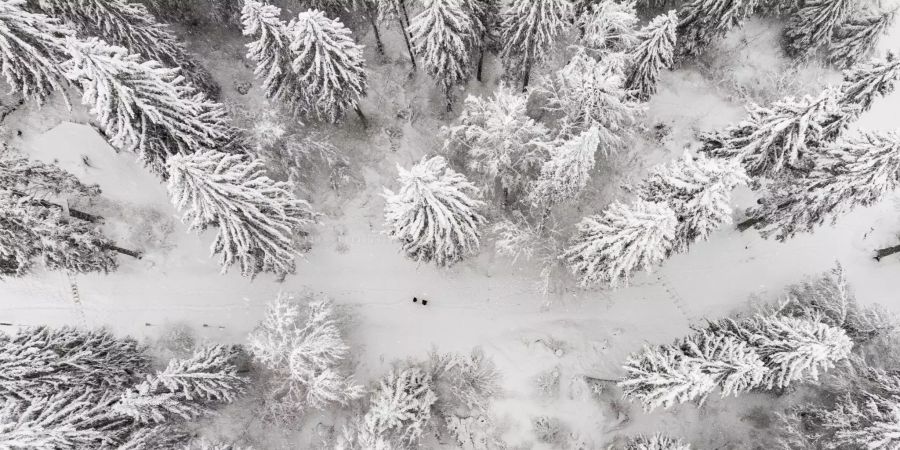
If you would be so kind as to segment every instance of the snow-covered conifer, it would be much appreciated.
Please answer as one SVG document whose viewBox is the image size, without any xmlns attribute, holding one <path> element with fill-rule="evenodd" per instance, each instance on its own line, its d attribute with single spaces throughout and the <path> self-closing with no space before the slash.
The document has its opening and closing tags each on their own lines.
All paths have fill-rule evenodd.
<svg viewBox="0 0 900 450">
<path fill-rule="evenodd" d="M 97 117 L 99 125 L 112 144 L 124 150 L 138 152 L 145 163 L 160 173 L 165 173 L 165 161 L 170 155 L 191 153 L 203 149 L 217 147 L 230 138 L 231 132 L 223 105 L 213 102 L 197 91 L 178 74 L 178 69 L 166 68 L 154 61 L 141 61 L 138 55 L 128 53 L 124 48 L 111 46 L 93 38 L 84 41 L 68 38 L 67 47 L 72 57 L 64 66 L 68 77 L 83 89 L 83 101 Z"/>
<path fill-rule="evenodd" d="M 635 2 L 631 0 L 620 2 L 612 0 L 603 0 L 586 6 L 585 10 L 576 17 L 576 24 L 583 34 L 579 42 L 587 48 L 602 55 L 613 52 L 629 52 L 639 43 L 637 28 L 639 21 L 635 8 Z"/>
<path fill-rule="evenodd" d="M 636 130 L 639 118 L 643 113 L 643 106 L 631 99 L 629 93 L 624 87 L 624 75 L 617 64 L 609 62 L 615 58 L 609 58 L 599 61 L 591 57 L 584 52 L 578 52 L 566 66 L 544 80 L 540 89 L 547 95 L 545 109 L 561 114 L 561 126 L 564 134 L 577 133 L 595 126 L 599 129 L 600 143 L 599 148 L 605 154 L 610 154 L 624 148 Z"/>
<path fill-rule="evenodd" d="M 511 0 L 501 25 L 501 41 L 503 45 L 501 55 L 509 73 L 514 74 L 515 80 L 521 80 L 524 88 L 528 86 L 532 69 L 546 59 L 557 38 L 566 31 L 572 19 L 573 5 L 569 0 Z"/>
<path fill-rule="evenodd" d="M 409 31 L 411 35 L 414 51 L 420 56 L 423 67 L 442 87 L 447 100 L 448 111 L 452 105 L 452 92 L 453 88 L 464 83 L 469 78 L 472 68 L 472 55 L 475 44 L 481 37 L 472 16 L 464 7 L 460 0 L 424 0 L 422 11 L 411 19 Z"/>
<path fill-rule="evenodd" d="M 67 85 L 61 66 L 68 58 L 64 39 L 74 33 L 58 21 L 41 14 L 33 13 L 25 9 L 26 0 L 5 0 L 0 3 L 0 71 L 11 91 L 20 93 L 26 99 L 42 104 L 47 97 L 57 91 L 64 91 Z"/>
<path fill-rule="evenodd" d="M 233 402 L 245 387 L 246 380 L 237 375 L 234 363 L 235 353 L 235 348 L 219 345 L 198 348 L 191 357 L 186 359 L 171 359 L 164 370 L 156 373 L 148 378 L 151 384 L 164 387 L 166 391 L 184 396 L 187 400 Z"/>
<path fill-rule="evenodd" d="M 218 232 L 212 246 L 212 254 L 218 254 L 223 273 L 232 265 L 239 264 L 243 275 L 254 276 L 262 271 L 280 274 L 292 273 L 295 269 L 294 259 L 296 255 L 294 236 L 312 221 L 313 214 L 308 203 L 296 197 L 286 182 L 277 182 L 265 176 L 262 162 L 242 155 L 228 154 L 212 150 L 207 150 L 188 155 L 180 155 L 170 158 L 168 167 L 170 175 L 168 188 L 174 204 L 184 213 L 183 220 L 188 223 L 191 230 L 203 230 L 209 227 L 218 227 Z"/>
<path fill-rule="evenodd" d="M 174 35 L 167 27 L 156 20 L 143 4 L 129 2 L 125 0 L 37 0 L 38 8 L 48 15 L 71 25 L 83 35 L 99 37 L 109 44 L 126 48 L 129 52 L 139 54 L 146 59 L 156 61 L 168 67 L 180 68 L 183 75 L 196 87 L 208 93 L 214 94 L 218 92 L 218 86 L 207 71 L 190 57 Z"/>
<path fill-rule="evenodd" d="M 839 67 L 848 68 L 866 58 L 872 53 L 880 38 L 886 34 L 896 17 L 896 10 L 885 10 L 862 13 L 855 17 L 851 17 L 835 29 L 832 43 L 828 48 L 828 61 Z"/>
<path fill-rule="evenodd" d="M 616 201 L 600 214 L 583 218 L 577 226 L 578 231 L 570 246 L 563 255 L 569 266 L 578 277 L 581 286 L 588 286 L 603 282 L 614 286 L 623 280 L 627 284 L 632 274 L 638 270 L 651 270 L 653 266 L 663 261 L 672 249 L 675 242 L 677 223 L 675 212 L 665 205 L 638 200 L 632 206 Z"/>
<path fill-rule="evenodd" d="M 433 262 L 440 267 L 448 266 L 476 253 L 480 245 L 480 227 L 487 221 L 477 210 L 485 205 L 478 197 L 479 190 L 462 175 L 449 168 L 443 157 L 437 156 L 430 158 L 424 158 L 408 170 L 398 166 L 400 187 L 396 193 L 385 188 L 385 219 L 389 236 L 400 243 L 405 254 L 414 261 Z"/>
<path fill-rule="evenodd" d="M 412 367 L 404 369 L 393 370 L 382 380 L 373 394 L 369 408 L 363 420 L 365 430 L 367 434 L 391 441 L 396 441 L 402 446 L 415 446 L 423 435 L 431 425 L 432 417 L 431 407 L 438 399 L 433 391 L 428 374 L 420 368 Z"/>
<path fill-rule="evenodd" d="M 665 14 L 657 17 L 639 32 L 639 42 L 631 53 L 631 60 L 625 83 L 625 88 L 636 93 L 639 98 L 646 99 L 655 93 L 661 70 L 673 67 L 676 40 L 676 30 L 678 23 L 678 18 L 674 9 Z"/>
<path fill-rule="evenodd" d="M 677 29 L 678 41 L 678 54 L 685 56 L 698 56 L 714 40 L 724 36 L 729 30 L 740 25 L 752 15 L 760 0 L 690 0 L 680 8 L 679 13 L 680 22 Z"/>
<path fill-rule="evenodd" d="M 482 82 L 482 71 L 485 54 L 490 50 L 494 50 L 498 43 L 499 35 L 499 27 L 501 20 L 500 12 L 501 4 L 501 0 L 462 0 L 462 5 L 471 19 L 473 24 L 475 39 L 474 45 L 476 50 L 476 79 Z"/>
<path fill-rule="evenodd" d="M 625 450 L 691 450 L 691 445 L 680 440 L 661 433 L 657 433 L 649 436 L 641 435 L 630 438 L 625 445 Z"/>
<path fill-rule="evenodd" d="M 542 167 L 540 176 L 529 193 L 530 200 L 533 205 L 542 205 L 549 206 L 570 201 L 576 198 L 588 183 L 595 165 L 595 154 L 600 144 L 600 132 L 595 125 L 588 130 L 558 146 L 551 154 L 550 158 Z"/>
<path fill-rule="evenodd" d="M 897 83 L 900 78 L 900 59 L 895 52 L 890 52 L 884 57 L 857 64 L 843 72 L 843 81 L 840 86 L 841 95 L 838 101 L 839 106 L 849 115 L 851 110 L 857 115 L 870 110 L 875 100 L 884 97 L 894 91 Z"/>
<path fill-rule="evenodd" d="M 91 419 L 91 414 L 97 414 L 91 395 L 82 391 L 66 390 L 25 402 L 21 401 L 5 401 L 0 409 L 0 448 L 9 449 L 60 449 L 99 448 L 107 439 L 107 434 L 100 430 L 84 426 L 84 422 Z"/>
<path fill-rule="evenodd" d="M 820 48 L 830 46 L 835 32 L 848 17 L 854 4 L 854 0 L 804 0 L 800 5 L 798 9 L 792 16 L 785 30 L 785 43 L 787 52 L 793 56 L 800 56 L 814 53 Z"/>
<path fill-rule="evenodd" d="M 481 348 L 475 348 L 468 354 L 431 352 L 425 366 L 432 379 L 432 388 L 438 398 L 433 407 L 440 415 L 446 417 L 462 411 L 473 413 L 485 413 L 489 408 L 491 399 L 499 392 L 499 374 L 493 361 L 485 355 Z"/>
<path fill-rule="evenodd" d="M 109 410 L 114 414 L 129 418 L 140 425 L 150 425 L 181 420 L 188 421 L 212 411 L 202 403 L 189 400 L 183 396 L 175 393 L 155 390 L 150 382 L 143 382 L 134 388 L 123 393 L 116 403 Z"/>
<path fill-rule="evenodd" d="M 469 96 L 465 101 L 464 108 L 459 118 L 459 124 L 442 130 L 445 137 L 444 148 L 456 154 L 456 158 L 467 162 L 468 169 L 484 176 L 487 190 L 508 202 L 508 195 L 523 192 L 530 182 L 537 177 L 552 147 L 548 129 L 527 115 L 527 97 L 501 85 L 491 98 Z M 493 190 L 495 185 L 502 189 L 503 196 Z"/>
<path fill-rule="evenodd" d="M 376 9 L 380 20 L 385 21 L 395 21 L 399 24 L 408 52 L 414 70 L 417 66 L 416 60 L 413 51 L 408 29 L 409 29 L 410 21 L 407 9 L 407 0 L 373 0 L 376 4 Z"/>
<path fill-rule="evenodd" d="M 367 79 L 362 51 L 363 47 L 355 43 L 350 36 L 351 32 L 338 19 L 329 19 L 321 11 L 311 10 L 299 14 L 289 25 L 291 44 L 292 67 L 303 87 L 304 96 L 301 109 L 305 115 L 332 122 L 338 121 L 347 110 L 354 109 L 359 113 L 358 102 L 367 92 Z"/>
<path fill-rule="evenodd" d="M 731 194 L 734 188 L 750 182 L 739 161 L 707 158 L 702 155 L 692 156 L 686 152 L 681 158 L 669 164 L 656 167 L 634 190 L 639 197 L 650 202 L 668 204 L 676 214 L 678 222 L 675 250 L 684 251 L 692 243 L 708 239 L 709 235 L 732 220 Z"/>
</svg>

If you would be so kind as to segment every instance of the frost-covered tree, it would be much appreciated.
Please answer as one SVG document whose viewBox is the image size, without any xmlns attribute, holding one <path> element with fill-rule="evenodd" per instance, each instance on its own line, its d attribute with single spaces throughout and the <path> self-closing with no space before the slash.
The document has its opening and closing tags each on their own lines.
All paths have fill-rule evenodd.
<svg viewBox="0 0 900 450">
<path fill-rule="evenodd" d="M 752 15 L 758 5 L 759 0 L 690 0 L 681 7 L 678 14 L 680 21 L 677 31 L 678 41 L 678 54 L 682 56 L 697 56 L 703 51 L 715 40 L 723 36 L 731 29 L 739 26 Z"/>
<path fill-rule="evenodd" d="M 582 34 L 580 43 L 600 56 L 613 52 L 629 52 L 639 43 L 637 28 L 639 21 L 635 8 L 635 2 L 631 0 L 620 2 L 612 0 L 603 0 L 586 6 L 583 11 L 576 16 L 576 23 Z"/>
<path fill-rule="evenodd" d="M 537 177 L 552 147 L 548 129 L 527 115 L 527 97 L 501 85 L 491 98 L 469 96 L 466 100 L 457 125 L 442 130 L 445 140 L 444 149 L 454 153 L 457 159 L 464 161 L 470 170 L 483 176 L 488 191 L 498 195 L 494 188 L 499 186 L 503 195 L 498 197 L 507 202 L 510 196 L 523 192 L 531 181 Z"/>
<path fill-rule="evenodd" d="M 673 438 L 667 435 L 661 433 L 657 433 L 649 436 L 645 435 L 641 435 L 630 438 L 625 445 L 625 450 L 690 450 L 691 446 L 679 439 Z"/>
<path fill-rule="evenodd" d="M 26 402 L 16 401 L 6 401 L 0 409 L 0 448 L 9 449 L 60 449 L 99 448 L 106 440 L 106 435 L 103 431 L 86 426 L 85 422 L 103 413 L 94 407 L 95 398 L 88 393 L 67 390 Z"/>
<path fill-rule="evenodd" d="M 48 96 L 57 91 L 63 92 L 67 86 L 67 81 L 61 68 L 62 63 L 68 59 L 64 38 L 73 34 L 72 30 L 46 15 L 33 13 L 25 9 L 26 0 L 3 0 L 0 5 L 0 70 L 11 92 L 17 92 L 27 99 L 42 105 Z"/>
<path fill-rule="evenodd" d="M 664 260 L 675 244 L 677 223 L 675 212 L 665 205 L 638 200 L 632 206 L 616 201 L 600 214 L 583 218 L 577 225 L 577 233 L 569 247 L 562 256 L 579 279 L 580 286 L 590 286 L 602 282 L 615 286 L 621 281 L 627 284 L 632 274 L 639 270 L 652 270 L 652 267 Z"/>
<path fill-rule="evenodd" d="M 430 158 L 424 158 L 408 170 L 398 166 L 400 188 L 396 193 L 386 188 L 383 194 L 386 200 L 385 217 L 388 236 L 401 243 L 403 252 L 411 259 L 422 262 L 433 262 L 440 267 L 448 266 L 478 252 L 480 242 L 479 228 L 487 221 L 477 210 L 485 205 L 478 198 L 479 190 L 463 176 L 448 167 L 443 157 L 437 156 Z"/>
<path fill-rule="evenodd" d="M 410 20 L 407 8 L 407 0 L 373 0 L 376 4 L 376 8 L 380 20 L 385 21 L 396 21 L 400 27 L 401 33 L 404 39 L 414 71 L 417 66 L 416 60 L 414 55 L 409 33 Z"/>
<path fill-rule="evenodd" d="M 201 231 L 214 226 L 218 231 L 211 247 L 212 254 L 218 255 L 223 272 L 233 265 L 239 264 L 243 275 L 252 277 L 261 272 L 270 272 L 281 276 L 295 271 L 294 259 L 296 255 L 295 238 L 315 218 L 310 205 L 293 194 L 288 183 L 274 181 L 265 175 L 262 162 L 244 155 L 228 154 L 213 150 L 207 150 L 188 155 L 180 155 L 170 158 L 168 167 L 170 175 L 168 189 L 173 202 L 183 214 L 183 219 L 191 230 Z"/>
<path fill-rule="evenodd" d="M 363 429 L 365 434 L 377 437 L 386 442 L 394 441 L 403 447 L 416 445 L 425 433 L 432 425 L 432 406 L 438 399 L 432 388 L 429 375 L 423 370 L 416 367 L 393 370 L 381 381 L 372 396 L 369 408 L 363 419 Z"/>
<path fill-rule="evenodd" d="M 470 12 L 466 9 L 460 0 L 424 0 L 422 11 L 411 19 L 409 31 L 411 35 L 414 51 L 420 56 L 423 67 L 441 86 L 447 100 L 448 112 L 452 106 L 452 89 L 468 81 L 472 68 L 472 55 L 475 44 L 480 38 L 478 30 Z"/>
<path fill-rule="evenodd" d="M 219 89 L 212 76 L 189 55 L 173 33 L 167 27 L 156 20 L 143 4 L 129 2 L 125 0 L 36 0 L 36 4 L 42 12 L 74 27 L 81 35 L 99 37 L 109 44 L 126 48 L 129 52 L 138 54 L 147 59 L 157 61 L 167 67 L 180 68 L 184 76 L 196 87 L 209 94 L 217 94 Z"/>
<path fill-rule="evenodd" d="M 500 390 L 499 381 L 500 375 L 493 361 L 485 355 L 481 348 L 475 348 L 468 354 L 430 352 L 428 360 L 424 365 L 431 378 L 431 386 L 437 397 L 433 407 L 440 416 L 445 417 L 463 413 L 469 414 L 486 413 L 489 409 L 491 400 Z"/>
<path fill-rule="evenodd" d="M 735 188 L 747 184 L 749 180 L 739 161 L 707 158 L 702 155 L 692 156 L 686 152 L 681 158 L 667 165 L 658 166 L 651 171 L 634 190 L 639 197 L 650 202 L 668 204 L 676 215 L 678 222 L 674 248 L 678 251 L 685 251 L 692 243 L 708 239 L 710 234 L 732 221 L 732 192 Z"/>
<path fill-rule="evenodd" d="M 511 0 L 501 25 L 501 41 L 503 45 L 501 54 L 508 72 L 517 81 L 521 80 L 524 91 L 528 86 L 532 69 L 546 59 L 557 38 L 566 31 L 572 19 L 573 5 L 569 0 Z"/>
<path fill-rule="evenodd" d="M 845 114 L 854 119 L 858 115 L 870 110 L 875 100 L 886 96 L 895 90 L 897 82 L 900 78 L 900 59 L 895 52 L 890 52 L 884 57 L 857 64 L 843 72 L 843 80 L 840 86 L 840 98 L 837 102 Z"/>
<path fill-rule="evenodd" d="M 880 38 L 888 32 L 896 17 L 896 10 L 873 11 L 852 15 L 835 29 L 833 39 L 827 50 L 829 62 L 841 68 L 848 68 L 871 55 Z"/>
<path fill-rule="evenodd" d="M 303 306 L 292 296 L 283 294 L 267 305 L 264 318 L 254 331 L 248 336 L 248 349 L 255 359 L 271 372 L 272 376 L 267 387 L 267 414 L 281 420 L 301 415 L 309 409 L 322 409 L 333 404 L 345 405 L 362 394 L 362 387 L 356 384 L 351 376 L 345 374 L 342 367 L 349 356 L 350 350 L 343 338 L 335 305 L 329 299 L 309 297 Z"/>
<path fill-rule="evenodd" d="M 588 182 L 595 165 L 595 154 L 600 144 L 600 134 L 599 129 L 595 126 L 558 146 L 551 154 L 549 160 L 542 166 L 540 175 L 529 193 L 529 198 L 532 204 L 536 206 L 540 205 L 549 206 L 567 202 L 577 198 Z"/>
<path fill-rule="evenodd" d="M 624 88 L 625 78 L 617 64 L 610 63 L 608 58 L 603 61 L 598 61 L 582 51 L 574 56 L 566 66 L 544 80 L 540 90 L 548 97 L 544 108 L 561 116 L 560 126 L 564 134 L 577 133 L 596 125 L 600 134 L 600 150 L 607 155 L 625 148 L 638 126 L 638 121 L 644 110 L 642 105 L 632 100 L 629 92 Z"/>
<path fill-rule="evenodd" d="M 362 113 L 358 106 L 359 99 L 366 95 L 368 84 L 362 52 L 363 48 L 352 39 L 350 30 L 337 19 L 329 19 L 320 11 L 310 10 L 299 14 L 289 25 L 291 44 L 292 68 L 303 88 L 304 95 L 301 109 L 305 115 L 332 122 L 338 121 L 347 110 L 353 109 L 362 117 Z"/>
<path fill-rule="evenodd" d="M 500 14 L 501 4 L 501 0 L 462 0 L 462 5 L 465 10 L 473 22 L 474 34 L 475 38 L 474 45 L 477 54 L 474 56 L 477 60 L 476 67 L 476 78 L 479 82 L 482 81 L 482 71 L 485 54 L 489 51 L 495 50 L 498 44 L 501 18 Z"/>
<path fill-rule="evenodd" d="M 655 93 L 660 71 L 671 68 L 674 62 L 674 55 L 676 40 L 676 30 L 678 23 L 678 18 L 674 9 L 665 14 L 657 17 L 639 32 L 639 42 L 630 55 L 631 59 L 625 82 L 625 88 L 636 93 L 639 98 L 646 99 Z"/>
<path fill-rule="evenodd" d="M 800 56 L 812 54 L 821 48 L 830 46 L 835 32 L 848 17 L 853 8 L 854 0 L 804 0 L 800 5 L 796 12 L 792 15 L 785 30 L 785 44 L 787 52 L 793 56 Z"/>
<path fill-rule="evenodd" d="M 198 92 L 180 76 L 177 69 L 167 68 L 154 61 L 141 61 L 138 55 L 129 54 L 125 48 L 110 46 L 94 38 L 81 41 L 69 37 L 66 47 L 73 58 L 65 63 L 66 76 L 78 84 L 83 90 L 82 100 L 96 116 L 100 127 L 112 144 L 122 150 L 138 152 L 143 162 L 159 173 L 165 173 L 165 161 L 170 155 L 191 153 L 204 149 L 218 147 L 231 138 L 231 131 L 223 105 L 211 101 L 203 94 Z"/>
</svg>

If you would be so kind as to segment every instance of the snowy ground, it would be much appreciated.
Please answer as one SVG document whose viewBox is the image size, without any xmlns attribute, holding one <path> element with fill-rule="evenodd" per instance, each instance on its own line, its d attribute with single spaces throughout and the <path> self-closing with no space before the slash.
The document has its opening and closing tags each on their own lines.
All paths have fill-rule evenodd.
<svg viewBox="0 0 900 450">
<path fill-rule="evenodd" d="M 169 203 L 163 186 L 128 155 L 118 155 L 88 126 L 66 121 L 87 122 L 78 114 L 28 110 L 10 118 L 7 125 L 24 131 L 9 141 L 32 157 L 57 163 L 86 181 L 99 183 L 108 202 L 93 207 L 108 219 L 109 233 L 124 247 L 148 250 L 140 262 L 123 256 L 121 269 L 114 274 L 70 276 L 59 271 L 0 282 L 0 321 L 21 325 L 45 323 L 108 326 L 121 333 L 153 336 L 167 323 L 188 323 L 211 341 L 240 342 L 261 316 L 263 305 L 282 290 L 310 289 L 327 293 L 353 312 L 354 322 L 350 339 L 359 362 L 357 376 L 366 381 L 384 372 L 392 360 L 425 354 L 433 346 L 446 351 L 482 346 L 503 371 L 505 395 L 495 407 L 510 443 L 525 445 L 529 440 L 529 419 L 539 414 L 557 416 L 588 441 L 588 448 L 597 448 L 616 434 L 670 427 L 672 434 L 690 437 L 698 447 L 738 448 L 719 434 L 717 410 L 751 411 L 763 396 L 743 396 L 739 402 L 712 402 L 704 413 L 691 406 L 644 417 L 631 405 L 632 423 L 617 431 L 617 413 L 592 400 L 570 380 L 579 375 L 615 379 L 623 358 L 645 342 L 661 343 L 684 334 L 692 323 L 746 309 L 752 296 L 775 297 L 784 286 L 827 269 L 840 260 L 861 301 L 879 303 L 900 312 L 900 259 L 894 257 L 878 263 L 871 259 L 874 249 L 898 243 L 900 196 L 842 218 L 837 225 L 781 243 L 761 239 L 755 232 L 721 231 L 686 254 L 674 257 L 655 273 L 636 277 L 631 287 L 613 290 L 556 292 L 549 304 L 533 290 L 537 272 L 529 266 L 515 266 L 489 252 L 447 271 L 407 261 L 381 233 L 381 186 L 393 179 L 395 161 L 407 165 L 436 147 L 433 123 L 407 128 L 399 150 L 384 154 L 385 137 L 376 130 L 368 133 L 372 146 L 355 148 L 369 165 L 361 172 L 366 188 L 341 202 L 323 198 L 320 206 L 329 214 L 316 229 L 312 251 L 300 262 L 297 274 L 280 283 L 266 275 L 250 281 L 236 273 L 221 275 L 216 261 L 207 257 L 211 234 L 189 235 Z M 651 102 L 652 120 L 674 123 L 677 130 L 721 126 L 741 117 L 741 108 L 715 93 L 699 75 L 684 70 L 666 77 L 661 93 Z M 893 94 L 862 119 L 862 128 L 894 128 L 900 108 L 900 94 Z M 559 369 L 563 387 L 558 399 L 536 400 L 532 380 L 541 373 Z M 399 102 L 395 93 L 382 91 L 372 95 L 365 107 L 375 112 L 386 101 Z M 675 156 L 687 134 L 672 136 L 671 148 L 652 159 Z M 738 212 L 755 201 L 749 192 L 739 195 Z M 383 67 L 402 66 L 402 54 L 396 52 Z M 554 352 L 546 343 L 553 339 L 565 342 L 562 352 Z M 427 92 L 401 92 L 405 101 L 427 96 Z M 413 295 L 430 299 L 427 308 L 411 302 Z M 753 421 L 727 425 L 753 432 Z M 222 58 L 237 51 L 225 43 Z M 384 72 L 381 87 L 394 73 Z M 900 43 L 899 32 L 889 42 Z"/>
</svg>

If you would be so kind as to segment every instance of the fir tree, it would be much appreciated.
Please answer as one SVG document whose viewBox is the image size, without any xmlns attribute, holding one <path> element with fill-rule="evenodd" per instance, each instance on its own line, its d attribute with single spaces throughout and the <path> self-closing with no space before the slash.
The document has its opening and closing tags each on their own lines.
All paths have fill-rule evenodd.
<svg viewBox="0 0 900 450">
<path fill-rule="evenodd" d="M 353 109 L 365 120 L 358 106 L 359 99 L 365 96 L 367 91 L 367 80 L 362 52 L 363 47 L 355 43 L 350 36 L 350 31 L 338 19 L 329 19 L 321 11 L 309 11 L 301 13 L 288 25 L 291 35 L 292 67 L 303 87 L 304 93 L 302 110 L 308 116 L 336 123 L 348 109 Z"/>
<path fill-rule="evenodd" d="M 838 102 L 847 115 L 852 112 L 858 115 L 871 109 L 874 102 L 877 98 L 884 97 L 894 91 L 898 80 L 900 80 L 900 59 L 894 52 L 889 52 L 885 57 L 858 64 L 843 72 L 843 81 L 840 86 L 841 96 Z"/>
<path fill-rule="evenodd" d="M 30 12 L 25 10 L 26 0 L 3 0 L 0 5 L 0 70 L 12 92 L 18 92 L 25 98 L 42 105 L 46 98 L 56 91 L 64 91 L 67 86 L 66 79 L 60 67 L 68 58 L 64 39 L 74 33 L 56 20 L 43 15 Z"/>
<path fill-rule="evenodd" d="M 632 205 L 627 205 L 616 201 L 600 214 L 583 218 L 577 226 L 577 233 L 570 246 L 562 256 L 579 279 L 581 286 L 589 286 L 602 282 L 615 286 L 622 280 L 627 284 L 632 274 L 638 270 L 651 270 L 653 266 L 664 260 L 674 245 L 677 222 L 674 212 L 667 206 L 639 200 Z"/>
<path fill-rule="evenodd" d="M 531 71 L 546 59 L 557 38 L 566 31 L 572 18 L 573 6 L 569 0 L 512 0 L 501 25 L 503 47 L 501 54 L 509 73 L 523 83 L 523 90 L 528 87 Z"/>
<path fill-rule="evenodd" d="M 389 236 L 401 243 L 404 253 L 413 260 L 423 262 L 433 262 L 440 267 L 451 265 L 477 252 L 480 244 L 480 228 L 486 221 L 477 210 L 484 206 L 483 202 L 477 199 L 478 189 L 462 175 L 447 167 L 445 159 L 437 155 L 429 159 L 425 158 L 408 170 L 398 167 L 401 189 L 396 193 L 385 188 L 384 195 L 386 200 L 385 219 Z"/>
<path fill-rule="evenodd" d="M 145 163 L 159 173 L 165 173 L 165 161 L 170 155 L 190 153 L 207 148 L 216 148 L 229 139 L 231 133 L 224 106 L 209 100 L 184 81 L 176 69 L 165 68 L 155 61 L 142 62 L 137 55 L 127 53 L 124 48 L 109 46 L 96 39 L 81 41 L 69 38 L 67 47 L 73 58 L 64 65 L 68 77 L 79 84 L 83 91 L 82 100 L 97 117 L 100 127 L 113 145 L 123 150 L 138 152 Z"/>
<path fill-rule="evenodd" d="M 661 433 L 657 433 L 650 436 L 641 435 L 629 439 L 625 445 L 625 450 L 690 450 L 691 446 L 678 439 L 673 438 L 667 435 Z"/>
<path fill-rule="evenodd" d="M 107 433 L 84 426 L 83 422 L 98 412 L 92 408 L 94 399 L 89 393 L 77 393 L 73 390 L 60 392 L 28 402 L 8 401 L 0 408 L 0 448 L 9 449 L 27 449 L 31 448 L 60 449 L 98 448 L 105 442 Z"/>
<path fill-rule="evenodd" d="M 679 49 L 678 53 L 682 56 L 697 56 L 715 40 L 723 36 L 730 30 L 741 25 L 745 20 L 751 16 L 757 7 L 759 0 L 691 0 L 681 7 L 678 14 L 680 21 L 677 30 Z"/>
<path fill-rule="evenodd" d="M 645 27 L 639 33 L 640 42 L 631 53 L 631 60 L 625 83 L 625 88 L 630 91 L 634 91 L 639 98 L 646 100 L 655 93 L 661 70 L 673 67 L 676 40 L 676 29 L 678 22 L 678 18 L 674 10 L 655 18 Z"/>
<path fill-rule="evenodd" d="M 854 17 L 849 18 L 835 29 L 832 43 L 828 48 L 828 62 L 842 68 L 848 68 L 871 55 L 879 39 L 888 31 L 896 16 L 896 10 L 885 10 L 883 11 L 874 11 Z"/>
<path fill-rule="evenodd" d="M 580 43 L 601 58 L 608 53 L 625 52 L 631 52 L 639 41 L 637 26 L 639 22 L 635 8 L 635 2 L 631 0 L 620 2 L 612 0 L 603 0 L 594 4 L 587 5 L 581 13 L 576 16 L 576 23 L 582 34 Z"/>
<path fill-rule="evenodd" d="M 471 15 L 464 7 L 460 0 L 424 0 L 422 11 L 411 19 L 410 30 L 414 51 L 420 56 L 424 68 L 441 85 L 447 100 L 447 109 L 452 110 L 452 88 L 465 83 L 473 67 L 471 59 L 474 45 L 479 36 Z"/>
<path fill-rule="evenodd" d="M 431 407 L 437 400 L 437 396 L 432 390 L 428 375 L 421 369 L 414 367 L 400 370 L 393 370 L 382 380 L 373 394 L 369 408 L 363 420 L 365 434 L 384 438 L 388 441 L 395 441 L 404 446 L 415 446 L 431 424 L 432 416 Z"/>
<path fill-rule="evenodd" d="M 170 178 L 168 188 L 175 206 L 184 213 L 183 219 L 191 230 L 201 231 L 211 227 L 219 228 L 212 246 L 212 253 L 218 255 L 223 272 L 235 264 L 240 264 L 242 275 L 251 277 L 262 272 L 270 272 L 281 275 L 295 271 L 295 253 L 294 236 L 312 222 L 313 214 L 308 203 L 295 197 L 287 183 L 274 181 L 265 176 L 262 162 L 238 155 L 209 150 L 187 155 L 180 155 L 170 158 L 169 165 Z"/>
<path fill-rule="evenodd" d="M 830 46 L 835 32 L 847 18 L 851 12 L 854 0 L 805 0 L 791 18 L 785 30 L 785 42 L 787 52 L 793 56 L 800 56 L 812 54 L 820 48 Z"/>
<path fill-rule="evenodd" d="M 549 206 L 567 202 L 576 198 L 587 184 L 595 165 L 595 154 L 600 143 L 600 134 L 599 129 L 595 126 L 576 137 L 565 142 L 553 151 L 549 159 L 542 167 L 540 176 L 532 188 L 529 196 L 532 204 Z"/>
</svg>

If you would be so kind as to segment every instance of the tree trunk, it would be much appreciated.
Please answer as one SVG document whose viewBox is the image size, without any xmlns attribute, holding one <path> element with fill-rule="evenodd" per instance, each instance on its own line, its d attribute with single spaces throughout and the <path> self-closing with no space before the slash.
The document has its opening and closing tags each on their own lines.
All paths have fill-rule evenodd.
<svg viewBox="0 0 900 450">
<path fill-rule="evenodd" d="M 485 50 L 483 46 L 482 46 L 480 50 L 480 54 L 479 59 L 477 64 L 477 68 L 476 77 L 477 81 L 482 82 L 482 75 L 483 63 L 485 54 Z"/>
<path fill-rule="evenodd" d="M 356 105 L 354 109 L 357 114 L 359 117 L 363 125 L 364 129 L 368 129 L 368 120 L 364 113 L 362 111 L 358 104 Z"/>
<path fill-rule="evenodd" d="M 895 245 L 895 246 L 884 248 L 877 250 L 874 259 L 879 262 L 882 258 L 892 255 L 896 253 L 900 253 L 900 245 Z"/>
<path fill-rule="evenodd" d="M 522 93 L 527 92 L 527 90 L 530 80 L 531 65 L 531 61 L 529 59 L 525 64 L 523 82 Z"/>
<path fill-rule="evenodd" d="M 447 112 L 452 112 L 452 88 L 448 87 L 446 88 L 445 89 L 445 96 L 447 103 Z"/>
<path fill-rule="evenodd" d="M 417 69 L 417 65 L 413 50 L 411 44 L 408 31 L 408 22 L 404 22 L 403 18 L 398 16 L 401 26 L 402 32 L 408 51 L 409 56 L 414 70 Z"/>
<path fill-rule="evenodd" d="M 405 0 L 400 0 L 399 2 L 402 13 L 407 25 L 408 25 L 410 21 L 407 10 Z"/>
<path fill-rule="evenodd" d="M 112 244 L 103 246 L 103 248 L 122 254 L 130 256 L 137 259 L 142 259 L 142 253 L 137 251 L 125 249 Z"/>
<path fill-rule="evenodd" d="M 376 42 L 376 49 L 379 54 L 384 55 L 384 46 L 381 38 L 380 31 L 377 24 L 376 13 L 370 3 L 368 14 L 370 22 L 372 26 Z"/>
<path fill-rule="evenodd" d="M 736 227 L 738 231 L 742 232 L 753 227 L 756 224 L 763 221 L 763 218 L 759 217 L 754 217 L 745 220 L 739 223 Z"/>
</svg>

